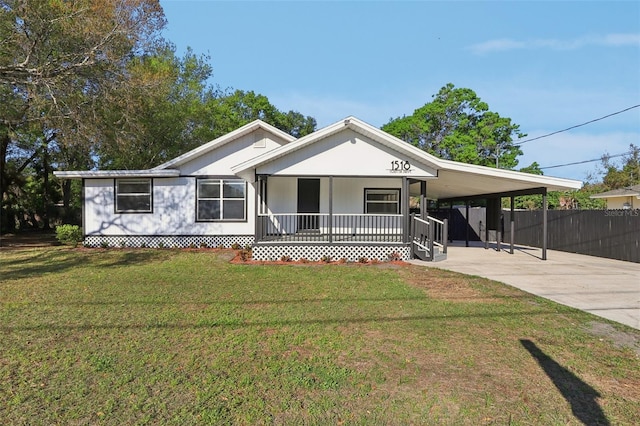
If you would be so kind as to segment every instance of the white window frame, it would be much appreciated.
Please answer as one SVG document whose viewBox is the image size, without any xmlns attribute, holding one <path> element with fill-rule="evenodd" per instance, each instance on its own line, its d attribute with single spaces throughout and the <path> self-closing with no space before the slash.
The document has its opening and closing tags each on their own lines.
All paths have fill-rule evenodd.
<svg viewBox="0 0 640 426">
<path fill-rule="evenodd" d="M 401 190 L 398 188 L 365 188 L 364 199 L 364 214 L 401 214 Z M 386 213 L 370 212 L 370 206 L 375 205 L 382 205 L 380 204 L 390 205 L 395 204 L 396 208 L 394 213 Z M 370 200 L 369 197 L 370 194 L 394 194 L 396 199 L 391 201 L 381 200 Z"/>
<path fill-rule="evenodd" d="M 245 180 L 241 179 L 209 178 L 200 178 L 196 180 L 196 207 L 195 205 L 196 222 L 247 222 L 247 184 Z M 220 203 L 219 214 L 217 218 L 204 218 L 200 217 L 200 201 L 217 201 Z M 225 202 L 239 201 L 240 199 L 243 202 L 242 217 L 225 218 Z M 235 197 L 225 196 L 224 191 L 225 184 L 233 184 L 235 185 L 242 184 L 243 192 L 243 197 Z M 219 197 L 204 197 L 200 195 L 202 184 L 215 185 L 215 184 L 219 185 Z"/>
<path fill-rule="evenodd" d="M 114 180 L 114 207 L 116 213 L 153 213 L 153 180 L 150 178 L 120 178 Z M 120 199 L 129 197 L 141 197 L 148 198 L 148 209 L 128 209 L 120 207 Z M 135 185 L 147 184 L 148 190 L 144 192 L 123 192 L 120 187 L 124 184 L 137 184 Z"/>
</svg>

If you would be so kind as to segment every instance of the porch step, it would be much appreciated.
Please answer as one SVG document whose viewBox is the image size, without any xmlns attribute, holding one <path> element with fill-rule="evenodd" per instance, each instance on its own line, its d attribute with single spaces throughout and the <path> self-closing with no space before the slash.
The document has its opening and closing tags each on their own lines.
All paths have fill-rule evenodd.
<svg viewBox="0 0 640 426">
<path fill-rule="evenodd" d="M 433 260 L 430 261 L 436 262 L 440 261 L 445 260 L 447 259 L 447 255 L 446 253 L 442 253 L 440 248 L 438 247 L 434 247 L 434 251 Z M 418 253 L 416 253 L 419 259 L 426 260 L 426 252 L 423 250 L 418 250 Z"/>
<path fill-rule="evenodd" d="M 434 253 L 433 260 L 431 261 L 435 262 L 442 261 L 447 259 L 447 255 L 446 253 L 442 253 L 440 248 L 438 247 L 434 247 Z"/>
</svg>

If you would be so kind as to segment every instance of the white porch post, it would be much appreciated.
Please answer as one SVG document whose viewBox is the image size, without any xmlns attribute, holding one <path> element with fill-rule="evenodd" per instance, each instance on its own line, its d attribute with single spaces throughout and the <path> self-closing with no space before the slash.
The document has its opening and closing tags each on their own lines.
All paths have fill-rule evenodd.
<svg viewBox="0 0 640 426">
<path fill-rule="evenodd" d="M 254 242 L 258 242 L 262 235 L 262 224 L 260 218 L 260 213 L 262 209 L 262 188 L 263 176 L 257 175 L 256 179 L 255 198 L 254 219 L 255 217 L 255 231 Z"/>
</svg>

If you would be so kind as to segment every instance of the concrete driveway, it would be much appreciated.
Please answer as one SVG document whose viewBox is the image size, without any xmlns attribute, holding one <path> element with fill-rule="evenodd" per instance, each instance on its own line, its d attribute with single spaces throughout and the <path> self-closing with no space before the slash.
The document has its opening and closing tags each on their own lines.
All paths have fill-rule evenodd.
<svg viewBox="0 0 640 426">
<path fill-rule="evenodd" d="M 546 261 L 541 260 L 541 249 L 517 246 L 513 255 L 506 251 L 497 251 L 494 244 L 487 251 L 482 244 L 466 248 L 463 243 L 449 246 L 447 260 L 433 263 L 417 261 L 415 263 L 472 275 L 480 276 L 505 283 L 522 290 L 635 328 L 640 330 L 640 264 L 577 254 L 548 250 Z"/>
</svg>

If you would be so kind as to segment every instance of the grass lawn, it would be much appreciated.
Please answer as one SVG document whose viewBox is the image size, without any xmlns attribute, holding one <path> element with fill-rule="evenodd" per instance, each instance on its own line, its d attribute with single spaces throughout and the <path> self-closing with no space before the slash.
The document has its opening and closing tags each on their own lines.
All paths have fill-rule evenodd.
<svg viewBox="0 0 640 426">
<path fill-rule="evenodd" d="M 232 252 L 208 250 L 90 250 L 60 248 L 0 250 L 0 422 L 7 424 L 384 424 L 502 424 L 520 425 L 637 424 L 640 409 L 640 332 L 482 278 L 408 265 L 258 265 L 229 263 Z"/>
</svg>

